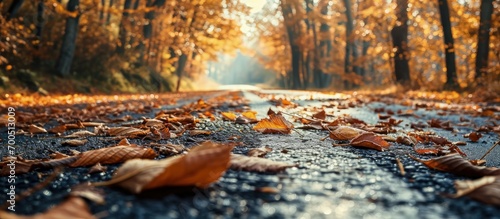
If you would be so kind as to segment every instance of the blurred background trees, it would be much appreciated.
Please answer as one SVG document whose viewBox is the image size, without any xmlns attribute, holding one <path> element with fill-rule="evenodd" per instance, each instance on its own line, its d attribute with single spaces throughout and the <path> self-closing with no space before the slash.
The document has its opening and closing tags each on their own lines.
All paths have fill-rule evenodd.
<svg viewBox="0 0 500 219">
<path fill-rule="evenodd" d="M 270 86 L 294 89 L 357 89 L 365 87 L 385 87 L 396 83 L 406 88 L 443 89 L 475 89 L 479 84 L 481 89 L 500 89 L 500 2 L 490 0 L 470 0 L 466 1 L 438 0 L 425 2 L 413 0 L 252 0 L 264 4 L 263 8 L 250 13 L 249 2 L 241 0 L 4 0 L 0 2 L 0 89 L 8 90 L 9 84 L 29 84 L 29 90 L 38 90 L 43 86 L 50 90 L 85 92 L 152 92 L 173 91 L 186 88 L 188 81 L 212 79 L 220 83 L 258 83 Z"/>
</svg>

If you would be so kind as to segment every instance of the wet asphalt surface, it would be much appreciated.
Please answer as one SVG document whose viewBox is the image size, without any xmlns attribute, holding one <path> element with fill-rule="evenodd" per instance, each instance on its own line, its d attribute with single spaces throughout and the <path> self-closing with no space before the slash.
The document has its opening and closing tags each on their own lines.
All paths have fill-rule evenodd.
<svg viewBox="0 0 500 219">
<path fill-rule="evenodd" d="M 406 156 L 412 151 L 411 147 L 394 143 L 388 151 L 382 152 L 351 147 L 332 147 L 332 141 L 328 139 L 324 141 L 319 140 L 328 134 L 324 131 L 298 130 L 289 135 L 263 135 L 252 130 L 252 125 L 239 125 L 231 122 L 218 120 L 214 122 L 206 120 L 197 125 L 202 129 L 217 130 L 214 134 L 206 136 L 187 136 L 159 142 L 179 143 L 190 147 L 203 140 L 226 141 L 230 136 L 238 135 L 243 143 L 232 152 L 245 154 L 249 149 L 267 145 L 274 149 L 265 157 L 272 160 L 296 163 L 298 167 L 276 174 L 256 173 L 228 170 L 222 178 L 207 189 L 189 187 L 161 189 L 139 195 L 134 195 L 116 188 L 103 188 L 107 204 L 99 205 L 88 202 L 92 213 L 102 218 L 370 218 L 500 218 L 500 209 L 477 202 L 468 198 L 450 199 L 442 194 L 454 194 L 453 181 L 464 178 L 431 170 Z M 88 174 L 88 168 L 67 168 L 48 186 L 16 204 L 16 214 L 35 214 L 61 202 L 68 194 L 72 186 L 82 183 L 108 180 L 119 165 L 109 165 L 106 173 Z M 69 148 L 60 146 L 61 138 L 53 138 L 49 134 L 33 137 L 18 137 L 18 147 L 27 159 L 46 157 L 53 149 L 67 153 Z M 407 108 L 400 105 L 388 106 L 383 103 L 375 102 L 362 107 L 340 110 L 339 114 L 346 113 L 370 123 L 375 123 L 378 119 L 371 109 L 386 106 L 394 110 Z M 460 148 L 472 159 L 478 159 L 499 137 L 494 133 L 485 133 L 478 143 L 472 143 Z M 270 107 L 276 108 L 270 102 L 250 92 L 243 92 L 244 96 L 250 100 L 250 106 L 262 118 Z M 300 98 L 304 94 L 303 100 L 296 101 L 300 106 L 313 105 L 319 106 L 326 101 L 343 101 L 342 97 L 317 95 L 322 101 L 308 99 L 311 93 L 284 93 L 290 97 Z M 17 176 L 17 192 L 28 189 L 41 180 L 36 172 Z M 470 132 L 472 128 L 460 127 L 458 133 L 435 129 L 431 130 L 453 141 L 464 140 L 462 134 Z M 89 142 L 81 149 L 86 150 L 104 147 L 117 142 L 110 141 L 104 142 L 101 137 L 88 137 Z M 500 148 L 496 148 L 486 159 L 488 166 L 500 166 Z M 439 116 L 435 112 L 417 111 L 422 121 Z M 396 158 L 401 159 L 407 175 L 402 176 L 396 164 Z M 2 176 L 0 183 L 1 193 L 6 194 L 8 185 Z M 263 187 L 277 188 L 277 193 L 256 192 Z M 476 123 L 487 122 L 487 117 L 472 118 Z M 457 121 L 461 115 L 448 115 L 448 120 Z M 144 115 L 131 115 L 137 118 L 141 116 L 154 117 L 154 111 Z M 188 103 L 199 98 L 193 97 L 178 104 Z M 141 140 L 131 139 L 131 143 L 142 144 Z M 5 139 L 6 133 L 2 128 L 0 137 Z M 277 91 L 264 91 L 270 93 L 281 93 Z M 221 111 L 232 110 L 229 106 Z M 400 129 L 406 129 L 403 122 Z M 6 151 L 1 148 L 2 157 Z M 50 170 L 39 172 L 49 174 Z"/>
</svg>

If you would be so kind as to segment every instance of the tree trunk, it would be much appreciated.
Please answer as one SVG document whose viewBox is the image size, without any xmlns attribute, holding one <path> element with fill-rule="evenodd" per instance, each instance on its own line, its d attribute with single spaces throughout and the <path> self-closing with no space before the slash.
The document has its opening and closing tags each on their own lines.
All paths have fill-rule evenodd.
<svg viewBox="0 0 500 219">
<path fill-rule="evenodd" d="M 106 25 L 109 25 L 110 24 L 111 14 L 111 8 L 112 8 L 114 4 L 114 0 L 109 0 L 108 11 L 106 19 Z"/>
<path fill-rule="evenodd" d="M 350 57 L 353 53 L 352 49 L 355 49 L 353 45 L 354 40 L 352 38 L 351 40 L 353 30 L 354 28 L 353 19 L 350 0 L 343 0 L 344 5 L 346 9 L 345 13 L 347 18 L 346 25 L 346 44 L 345 51 L 344 70 L 346 75 L 348 75 L 354 72 L 352 66 L 351 62 Z M 348 89 L 352 87 L 352 82 L 348 80 L 345 80 L 344 84 Z"/>
<path fill-rule="evenodd" d="M 38 41 L 35 45 L 34 43 L 34 47 L 37 51 L 37 52 L 34 58 L 33 63 L 35 65 L 39 65 L 40 63 L 40 50 L 39 52 L 40 44 L 42 39 L 42 35 L 44 20 L 44 0 L 39 0 L 38 4 L 37 5 L 37 14 L 35 28 L 35 37 Z"/>
<path fill-rule="evenodd" d="M 320 27 L 321 39 L 319 45 L 320 54 L 319 55 L 320 59 L 325 60 L 325 65 L 322 66 L 316 74 L 318 75 L 318 80 L 317 85 L 318 83 L 319 88 L 327 88 L 330 84 L 332 79 L 331 74 L 325 74 L 325 69 L 329 69 L 331 65 L 331 55 L 332 43 L 330 33 L 330 26 L 326 23 L 321 23 Z M 328 7 L 329 9 L 328 1 L 322 3 L 321 13 L 324 17 L 328 15 Z"/>
<path fill-rule="evenodd" d="M 457 77 L 455 58 L 454 45 L 451 24 L 450 19 L 449 8 L 447 0 L 438 0 L 440 17 L 444 36 L 445 50 L 445 61 L 447 70 L 446 74 L 447 78 L 444 88 L 449 90 L 450 89 L 455 89 L 459 88 Z"/>
<path fill-rule="evenodd" d="M 179 60 L 177 64 L 176 73 L 178 77 L 176 88 L 175 92 L 179 92 L 180 88 L 180 86 L 184 69 L 187 63 L 187 58 L 189 57 L 185 54 L 182 54 L 179 58 Z"/>
<path fill-rule="evenodd" d="M 66 20 L 65 32 L 63 36 L 63 40 L 59 57 L 56 66 L 56 73 L 62 76 L 67 76 L 70 72 L 72 62 L 74 55 L 76 44 L 76 39 L 78 31 L 79 15 L 75 17 L 68 17 Z M 67 4 L 67 10 L 74 13 L 77 9 L 79 4 L 79 0 L 70 0 Z"/>
<path fill-rule="evenodd" d="M 7 16 L 7 20 L 14 18 L 24 2 L 24 0 L 14 0 L 11 4 L 9 8 L 8 7 Z"/>
<path fill-rule="evenodd" d="M 490 35 L 491 19 L 493 11 L 493 0 L 482 0 L 480 8 L 480 24 L 478 36 L 477 49 L 476 61 L 475 66 L 475 73 L 476 71 L 475 80 L 480 79 L 483 74 L 485 74 L 488 66 L 488 61 L 489 47 Z"/>
<path fill-rule="evenodd" d="M 129 10 L 130 9 L 132 4 L 132 0 L 125 0 L 123 10 L 121 21 L 119 27 L 119 34 L 120 44 L 117 48 L 117 53 L 122 54 L 124 54 L 128 43 L 128 35 L 127 30 L 125 27 L 125 23 L 129 22 L 128 20 L 129 14 L 127 10 Z"/>
<path fill-rule="evenodd" d="M 409 58 L 408 43 L 408 23 L 407 25 L 408 17 L 407 10 L 408 4 L 408 0 L 398 0 L 397 2 L 396 13 L 397 21 L 395 25 L 391 31 L 392 42 L 393 46 L 393 50 L 395 50 L 394 57 L 394 73 L 397 83 L 403 85 L 407 85 L 411 82 L 410 79 L 409 66 L 408 62 Z"/>
<path fill-rule="evenodd" d="M 104 16 L 105 6 L 106 0 L 101 0 L 101 9 L 99 13 L 99 19 L 102 24 L 104 21 Z"/>
<path fill-rule="evenodd" d="M 297 89 L 302 87 L 300 79 L 301 63 L 301 52 L 299 47 L 296 41 L 296 28 L 294 28 L 295 24 L 290 23 L 293 17 L 292 13 L 292 9 L 289 3 L 285 0 L 280 0 L 282 12 L 286 28 L 291 51 L 291 61 L 292 73 L 291 78 L 292 82 L 291 89 Z"/>
</svg>

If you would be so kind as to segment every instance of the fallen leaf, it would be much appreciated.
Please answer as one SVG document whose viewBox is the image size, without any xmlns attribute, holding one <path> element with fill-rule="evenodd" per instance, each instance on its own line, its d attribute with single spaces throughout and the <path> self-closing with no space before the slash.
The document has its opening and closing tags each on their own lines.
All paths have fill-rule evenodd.
<svg viewBox="0 0 500 219">
<path fill-rule="evenodd" d="M 336 140 L 351 140 L 363 133 L 366 131 L 348 126 L 339 126 L 339 127 L 332 131 L 331 131 L 329 135 L 331 139 Z"/>
<path fill-rule="evenodd" d="M 282 115 L 278 114 L 272 114 L 267 118 L 263 119 L 254 126 L 253 129 L 259 132 L 261 132 L 265 134 L 275 133 L 279 133 L 283 134 L 284 133 L 289 134 L 294 127 L 292 123 L 286 120 Z"/>
<path fill-rule="evenodd" d="M 136 194 L 140 193 L 145 190 L 168 186 L 195 186 L 203 188 L 207 187 L 212 183 L 218 180 L 222 174 L 226 171 L 229 165 L 231 151 L 234 146 L 226 144 L 211 142 L 205 142 L 200 145 L 193 148 L 188 154 L 169 158 L 161 160 L 149 160 L 137 159 L 129 160 L 117 169 L 113 177 L 110 181 L 94 183 L 95 186 L 116 185 Z"/>
<path fill-rule="evenodd" d="M 111 136 L 123 136 L 129 138 L 143 137 L 147 135 L 149 132 L 149 131 L 136 128 L 132 127 L 112 127 L 107 130 L 107 134 L 108 134 Z"/>
<path fill-rule="evenodd" d="M 376 134 L 370 132 L 366 132 L 359 135 L 353 139 L 351 140 L 350 145 L 355 146 L 369 148 L 381 151 L 390 147 L 390 144 L 381 137 L 376 135 Z"/>
<path fill-rule="evenodd" d="M 107 168 L 106 166 L 103 166 L 99 163 L 98 163 L 94 165 L 90 168 L 88 173 L 90 174 L 93 173 L 97 173 L 104 172 L 108 169 Z"/>
<path fill-rule="evenodd" d="M 67 130 L 66 125 L 62 124 L 64 125 L 60 125 L 53 128 L 47 131 L 50 133 L 59 134 L 57 133 L 61 134 L 65 132 Z"/>
<path fill-rule="evenodd" d="M 232 121 L 235 121 L 237 117 L 236 114 L 235 114 L 231 112 L 221 112 L 221 114 L 223 118 L 224 119 Z"/>
<path fill-rule="evenodd" d="M 43 213 L 36 214 L 31 216 L 21 216 L 6 212 L 0 210 L 0 218 L 5 219 L 64 219 L 73 218 L 92 219 L 96 218 L 90 213 L 90 210 L 85 201 L 81 197 L 69 196 L 65 201 Z"/>
<path fill-rule="evenodd" d="M 47 133 L 47 130 L 42 127 L 37 126 L 33 124 L 32 123 L 29 127 L 28 132 L 32 134 L 38 134 Z"/>
<path fill-rule="evenodd" d="M 281 191 L 277 188 L 273 187 L 259 187 L 255 188 L 256 193 L 257 192 L 266 193 L 278 193 Z"/>
<path fill-rule="evenodd" d="M 150 144 L 150 146 L 152 146 L 156 148 L 159 152 L 161 154 L 168 156 L 179 154 L 185 150 L 185 147 L 182 145 L 180 145 L 168 143 L 169 144 Z"/>
<path fill-rule="evenodd" d="M 244 111 L 246 112 L 243 112 L 242 111 L 241 116 L 246 118 L 251 121 L 257 121 L 256 114 L 258 113 L 254 111 Z"/>
<path fill-rule="evenodd" d="M 63 137 L 66 138 L 81 138 L 91 136 L 95 136 L 96 134 L 92 132 L 85 130 L 81 130 L 83 131 L 78 131 L 66 136 Z"/>
<path fill-rule="evenodd" d="M 254 148 L 248 151 L 247 155 L 250 157 L 264 157 L 267 153 L 272 151 L 272 149 L 267 146 L 263 147 L 257 148 Z"/>
<path fill-rule="evenodd" d="M 314 114 L 313 115 L 312 117 L 317 119 L 324 120 L 326 119 L 326 112 L 323 110 Z"/>
<path fill-rule="evenodd" d="M 65 165 L 72 167 L 76 167 L 89 166 L 94 165 L 98 163 L 105 164 L 110 164 L 121 163 L 134 158 L 152 159 L 156 157 L 157 155 L 153 149 L 140 147 L 136 145 L 131 145 L 129 146 L 117 146 L 104 148 L 93 150 L 86 151 L 76 155 L 64 158 L 51 160 L 42 162 L 36 165 L 43 167 L 54 167 L 58 166 Z"/>
<path fill-rule="evenodd" d="M 468 138 L 473 142 L 477 142 L 482 136 L 482 134 L 477 132 L 473 132 L 469 133 L 463 136 L 463 137 Z"/>
<path fill-rule="evenodd" d="M 203 135 L 209 135 L 213 133 L 209 130 L 190 130 L 189 133 L 190 136 Z"/>
<path fill-rule="evenodd" d="M 72 139 L 70 140 L 66 140 L 61 142 L 61 145 L 75 146 L 79 146 L 83 145 L 89 141 L 82 139 Z"/>
<path fill-rule="evenodd" d="M 467 196 L 478 201 L 491 205 L 500 206 L 500 176 L 485 176 L 475 180 L 457 180 L 454 182 L 457 193 L 451 197 L 457 198 L 463 196 Z"/>
<path fill-rule="evenodd" d="M 257 157 L 250 157 L 242 155 L 232 154 L 231 157 L 231 169 L 236 170 L 240 170 L 254 172 L 279 172 L 291 167 L 295 167 L 298 165 L 283 162 L 279 162 Z"/>
<path fill-rule="evenodd" d="M 422 163 L 428 167 L 437 170 L 452 173 L 460 176 L 464 176 L 468 177 L 477 178 L 484 176 L 493 175 L 500 175 L 500 169 L 498 168 L 492 167 L 476 166 L 472 164 L 457 153 L 453 153 L 447 155 L 432 159 L 428 160 L 423 160 L 410 156 L 413 159 Z"/>
<path fill-rule="evenodd" d="M 89 200 L 97 204 L 103 204 L 105 203 L 104 192 L 95 187 L 90 186 L 86 184 L 81 184 L 75 186 L 71 188 L 71 192 L 69 194 L 70 196 L 81 197 Z"/>
</svg>

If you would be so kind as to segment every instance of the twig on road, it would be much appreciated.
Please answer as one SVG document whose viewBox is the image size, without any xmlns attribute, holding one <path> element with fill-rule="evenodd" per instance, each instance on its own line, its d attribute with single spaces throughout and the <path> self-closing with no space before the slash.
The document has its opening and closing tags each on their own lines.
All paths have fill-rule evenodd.
<svg viewBox="0 0 500 219">
<path fill-rule="evenodd" d="M 497 146 L 500 142 L 500 141 L 497 141 L 486 153 L 478 160 L 482 160 Z"/>
</svg>

